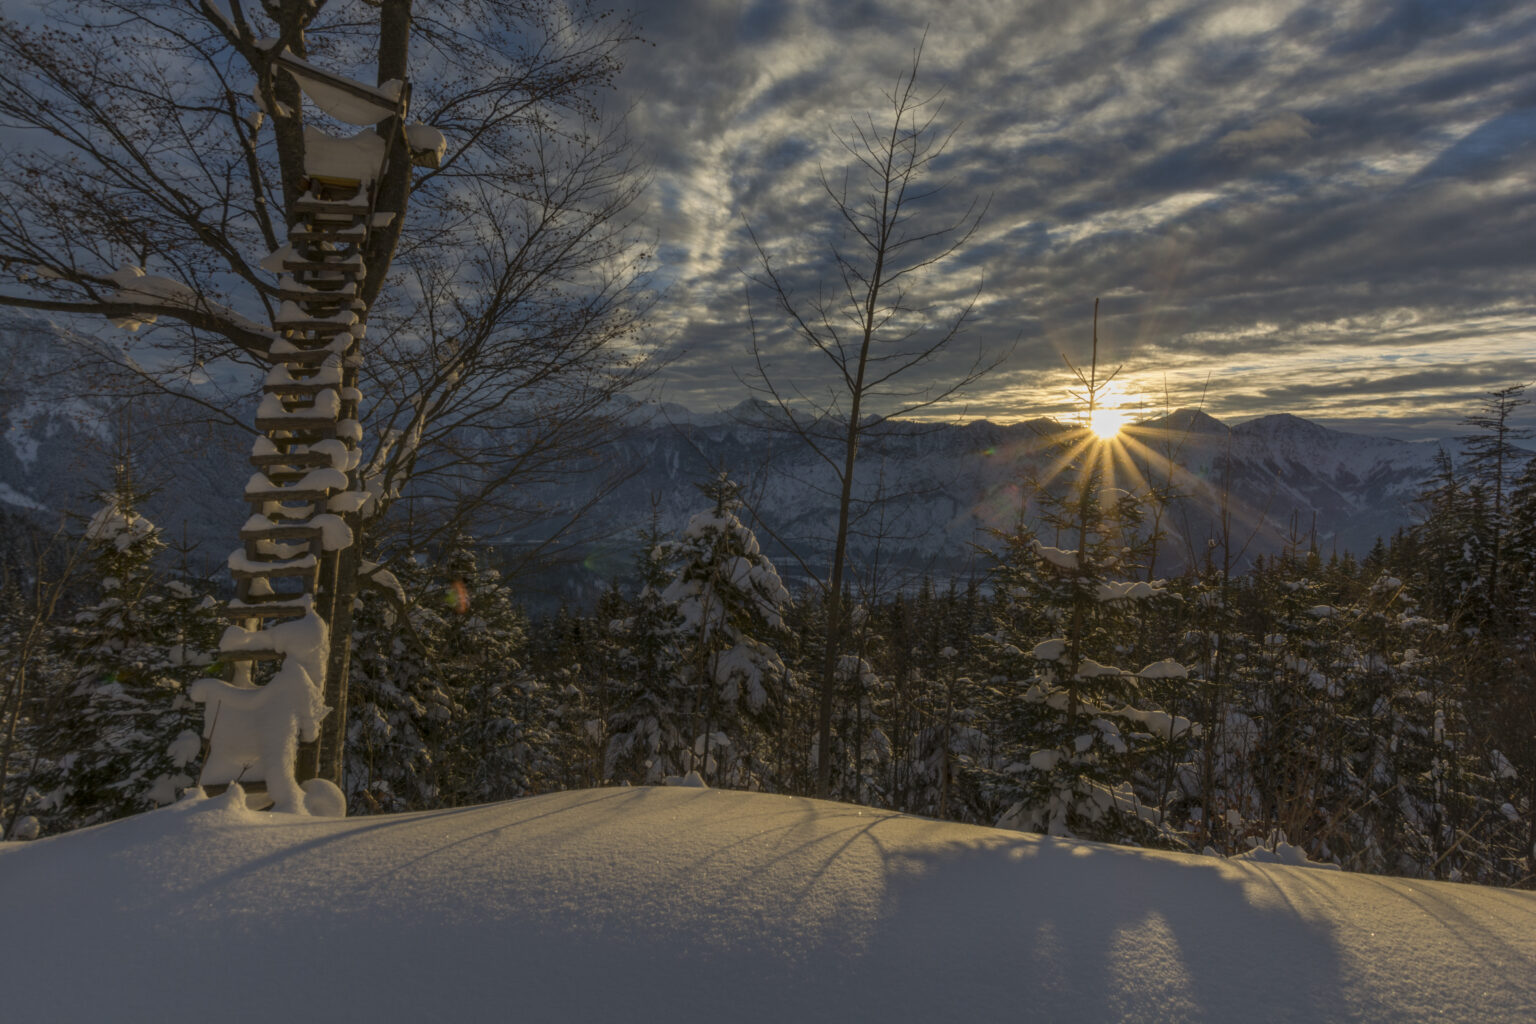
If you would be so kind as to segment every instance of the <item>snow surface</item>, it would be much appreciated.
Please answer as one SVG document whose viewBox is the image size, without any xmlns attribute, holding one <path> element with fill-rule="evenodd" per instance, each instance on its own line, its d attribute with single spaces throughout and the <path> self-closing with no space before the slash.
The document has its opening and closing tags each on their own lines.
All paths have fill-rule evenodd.
<svg viewBox="0 0 1536 1024">
<path fill-rule="evenodd" d="M 339 138 L 307 125 L 304 132 L 305 156 L 305 172 L 312 175 L 371 183 L 380 175 L 386 152 L 385 140 L 369 129 L 346 138 Z"/>
<path fill-rule="evenodd" d="M 1536 894 L 1143 851 L 953 824 L 807 799 L 681 787 L 574 791 L 479 807 L 387 817 L 326 819 L 248 812 L 237 798 L 192 799 L 136 818 L 36 842 L 0 844 L 0 982 L 7 1020 L 279 1020 L 774 1021 L 1529 1021 L 1536 1018 Z"/>
</svg>

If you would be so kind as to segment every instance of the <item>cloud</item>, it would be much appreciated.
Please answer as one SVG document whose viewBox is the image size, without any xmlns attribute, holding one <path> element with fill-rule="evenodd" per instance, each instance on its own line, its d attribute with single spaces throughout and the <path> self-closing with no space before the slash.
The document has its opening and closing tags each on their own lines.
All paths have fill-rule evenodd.
<svg viewBox="0 0 1536 1024">
<path fill-rule="evenodd" d="M 1289 149 L 1310 139 L 1315 126 L 1304 117 L 1292 112 L 1286 112 L 1264 119 L 1251 128 L 1230 131 L 1219 140 L 1218 147 L 1224 154 L 1241 156 L 1251 153 Z"/>
<path fill-rule="evenodd" d="M 747 286 L 758 260 L 745 228 L 749 222 L 799 296 L 812 296 L 834 279 L 826 248 L 838 229 L 819 181 L 823 171 L 835 184 L 850 160 L 838 143 L 857 116 L 884 110 L 886 93 L 927 31 L 921 82 L 942 92 L 939 125 L 956 135 L 934 178 L 944 188 L 914 210 L 930 224 L 952 220 L 977 200 L 991 205 L 968 249 L 914 284 L 913 297 L 943 309 L 983 286 L 966 345 L 931 367 L 937 377 L 965 367 L 978 346 L 1013 351 L 968 406 L 1011 419 L 1056 407 L 1066 382 L 1061 355 L 1084 359 L 1094 296 L 1102 297 L 1100 337 L 1108 356 L 1152 388 L 1164 370 L 1197 395 L 1205 377 L 1230 383 L 1230 397 L 1213 398 L 1230 417 L 1284 411 L 1343 420 L 1357 413 L 1381 419 L 1396 400 L 1404 424 L 1426 422 L 1420 407 L 1472 404 L 1497 373 L 1526 373 L 1536 333 L 1536 181 L 1531 110 L 1536 108 L 1536 9 L 1511 2 L 1428 5 L 1410 0 L 1342 0 L 1338 4 L 1171 2 L 920 3 L 915 0 L 866 0 L 856 6 L 803 0 L 654 2 L 639 13 L 657 47 L 636 58 L 620 85 L 657 165 L 656 223 L 673 289 L 663 320 L 685 354 L 675 367 L 670 397 L 689 404 L 727 406 L 744 396 L 734 375 L 747 366 Z M 758 332 L 787 373 L 820 373 L 758 294 L 752 311 Z M 1415 377 L 1354 365 L 1386 353 L 1414 362 Z M 1355 387 L 1290 388 L 1294 380 L 1355 380 Z M 1470 357 L 1489 372 L 1465 372 Z"/>
</svg>

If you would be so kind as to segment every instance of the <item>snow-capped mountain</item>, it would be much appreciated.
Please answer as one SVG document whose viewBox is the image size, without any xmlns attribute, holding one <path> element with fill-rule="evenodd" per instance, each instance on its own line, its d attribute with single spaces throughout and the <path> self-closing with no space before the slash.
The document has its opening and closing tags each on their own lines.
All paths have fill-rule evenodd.
<svg viewBox="0 0 1536 1024">
<path fill-rule="evenodd" d="M 1126 429 L 1124 440 L 1111 446 L 1113 484 L 1133 491 L 1157 484 L 1176 495 L 1162 523 L 1170 534 L 1159 549 L 1158 572 L 1173 572 L 1205 556 L 1213 541 L 1228 537 L 1237 567 L 1296 542 L 1359 555 L 1414 519 L 1413 499 L 1431 473 L 1436 445 L 1345 433 L 1282 413 L 1228 426 L 1202 413 L 1185 410 Z M 120 436 L 129 437 L 141 482 L 155 489 L 145 510 L 171 540 L 190 544 L 193 564 L 206 571 L 222 564 L 246 511 L 240 497 L 248 438 L 239 409 L 230 423 L 210 423 L 193 405 L 160 396 L 101 396 L 88 370 L 91 341 L 66 341 L 42 320 L 12 316 L 0 323 L 0 511 L 55 520 L 65 510 L 89 513 L 96 493 L 110 484 Z M 664 534 L 677 532 L 704 500 L 693 485 L 725 469 L 743 485 L 764 546 L 789 578 L 822 571 L 838 500 L 832 467 L 774 421 L 762 405 L 747 402 L 727 412 L 695 414 L 675 406 L 631 405 L 605 456 L 629 475 L 605 495 L 600 474 L 534 490 L 529 497 L 571 511 L 592 504 L 576 554 L 585 570 L 574 577 L 592 588 L 632 570 L 642 531 L 654 522 Z M 953 578 L 984 568 L 988 531 L 1012 527 L 1036 482 L 1051 476 L 1054 446 L 1066 428 L 1052 420 L 1011 423 L 893 424 L 864 440 L 854 489 L 861 506 L 853 543 L 862 571 Z M 516 533 L 488 539 L 517 546 L 532 539 Z"/>
<path fill-rule="evenodd" d="M 1155 485 L 1175 495 L 1161 524 L 1169 534 L 1160 547 L 1158 572 L 1177 572 L 1218 544 L 1238 568 L 1293 544 L 1362 555 L 1377 541 L 1413 521 L 1415 497 L 1432 471 L 1436 445 L 1338 432 L 1290 415 L 1269 416 L 1229 426 L 1201 412 L 1185 411 L 1129 428 L 1111 447 L 1110 483 L 1135 493 Z M 991 531 L 1012 528 L 1037 482 L 1051 478 L 1057 444 L 1069 428 L 1052 420 L 1006 424 L 978 421 L 962 425 L 899 424 L 866 442 L 857 468 L 855 494 L 863 505 L 854 545 L 861 562 L 886 570 L 950 578 L 983 568 Z M 665 534 L 677 528 L 701 500 L 691 485 L 723 469 L 742 482 L 768 548 L 789 575 L 796 575 L 793 550 L 815 570 L 822 569 L 838 500 L 831 466 L 792 435 L 765 422 L 761 408 L 746 402 L 731 413 L 685 419 L 658 415 L 638 420 L 613 445 L 613 459 L 634 472 L 614 493 L 596 502 L 597 517 L 609 530 L 586 564 L 599 572 L 625 568 L 638 548 L 637 533 L 655 520 Z"/>
<path fill-rule="evenodd" d="M 101 492 L 112 486 L 115 465 L 131 457 L 136 486 L 147 493 L 144 511 L 172 545 L 188 544 L 191 562 L 200 569 L 222 563 L 242 519 L 241 489 L 250 471 L 244 462 L 250 434 L 227 422 L 216 422 L 193 404 L 134 387 L 130 378 L 120 376 L 109 383 L 101 340 L 73 335 L 40 319 L 8 312 L 0 322 L 0 515 L 24 519 L 51 531 L 63 514 L 91 515 Z"/>
</svg>

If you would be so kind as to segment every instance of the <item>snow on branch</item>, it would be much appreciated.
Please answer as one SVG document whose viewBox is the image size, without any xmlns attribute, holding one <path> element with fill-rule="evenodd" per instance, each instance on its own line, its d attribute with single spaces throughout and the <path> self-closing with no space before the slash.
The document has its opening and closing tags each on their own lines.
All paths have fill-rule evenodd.
<svg viewBox="0 0 1536 1024">
<path fill-rule="evenodd" d="M 270 329 L 207 297 L 182 283 L 163 276 L 146 274 L 142 267 L 126 264 L 105 278 L 118 287 L 106 300 L 144 307 L 139 312 L 110 318 L 113 324 L 132 332 L 155 322 L 161 314 L 182 312 L 195 313 L 220 320 L 239 331 L 275 337 Z"/>
</svg>

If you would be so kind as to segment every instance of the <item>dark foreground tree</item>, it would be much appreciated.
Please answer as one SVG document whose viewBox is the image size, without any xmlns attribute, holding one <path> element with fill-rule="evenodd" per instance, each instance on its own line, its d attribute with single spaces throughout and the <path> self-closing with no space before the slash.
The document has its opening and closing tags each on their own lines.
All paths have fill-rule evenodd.
<svg viewBox="0 0 1536 1024">
<path fill-rule="evenodd" d="M 754 283 L 769 295 L 789 333 L 824 359 L 817 374 L 801 380 L 770 365 L 769 339 L 753 332 L 754 375 L 748 383 L 776 407 L 783 424 L 833 472 L 838 492 L 829 566 L 819 580 L 827 610 L 817 727 L 817 793 L 826 796 L 831 789 L 833 704 L 846 621 L 843 593 L 848 571 L 850 534 L 855 518 L 855 475 L 862 445 L 888 422 L 947 401 L 980 378 L 999 361 L 980 350 L 956 369 L 938 365 L 959 338 L 973 311 L 975 295 L 948 315 L 915 291 L 933 268 L 955 254 L 972 236 L 985 209 L 975 200 L 956 212 L 940 210 L 924 217 L 924 204 L 943 190 L 933 179 L 934 165 L 947 149 L 954 131 L 945 128 L 936 96 L 917 89 L 921 46 L 889 95 L 888 117 L 855 118 L 850 134 L 837 137 L 852 162 L 840 175 L 822 170 L 820 180 L 831 223 L 827 255 L 837 274 L 829 288 L 798 294 L 794 271 L 754 234 L 762 270 Z"/>
<path fill-rule="evenodd" d="M 508 508 L 508 485 L 567 471 L 601 434 L 604 401 L 645 370 L 637 335 L 644 247 L 637 242 L 631 211 L 641 185 L 618 129 L 605 124 L 597 100 L 617 72 L 632 24 L 579 0 L 461 0 L 433 5 L 401 0 L 271 0 L 260 2 L 41 3 L 46 31 L 0 20 L 0 123 L 9 133 L 0 168 L 0 304 L 139 330 L 131 358 L 103 345 L 89 349 L 96 381 L 184 396 L 207 414 L 245 428 L 264 374 L 270 388 L 294 301 L 315 288 L 293 282 L 294 238 L 319 187 L 335 177 L 361 177 L 368 215 L 361 240 L 310 241 L 310 255 L 355 244 L 355 337 L 369 330 L 357 360 L 344 362 L 339 400 L 351 414 L 366 395 L 373 438 L 345 436 L 352 452 L 337 465 L 357 506 L 333 509 L 346 520 L 352 543 L 324 552 L 316 604 L 331 629 L 324 701 L 332 709 L 301 773 L 340 777 L 344 734 L 351 608 L 366 567 L 361 554 L 387 527 L 391 508 L 408 501 L 414 530 L 451 534 L 521 510 Z M 367 176 L 320 159 L 329 151 L 373 154 Z"/>
</svg>

